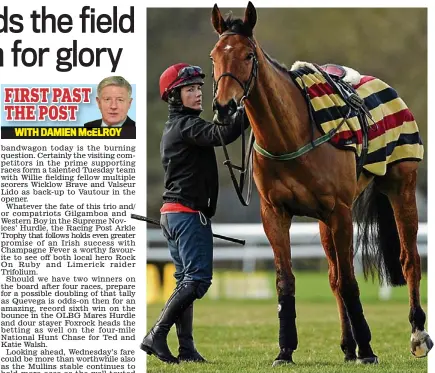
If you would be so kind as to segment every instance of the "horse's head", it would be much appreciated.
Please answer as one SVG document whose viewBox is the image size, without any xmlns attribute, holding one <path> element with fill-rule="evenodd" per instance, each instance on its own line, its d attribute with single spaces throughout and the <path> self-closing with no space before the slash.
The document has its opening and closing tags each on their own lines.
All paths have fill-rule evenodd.
<svg viewBox="0 0 435 373">
<path fill-rule="evenodd" d="M 233 19 L 230 15 L 225 21 L 215 3 L 212 13 L 212 23 L 219 36 L 219 40 L 216 44 L 211 52 L 210 56 L 213 62 L 214 92 L 213 109 L 215 113 L 214 120 L 219 124 L 226 124 L 228 118 L 236 113 L 238 106 L 242 105 L 244 100 L 249 94 L 255 82 L 258 66 L 256 49 L 256 45 L 253 36 L 253 29 L 257 21 L 256 9 L 250 1 L 245 11 L 244 20 L 238 19 Z"/>
</svg>

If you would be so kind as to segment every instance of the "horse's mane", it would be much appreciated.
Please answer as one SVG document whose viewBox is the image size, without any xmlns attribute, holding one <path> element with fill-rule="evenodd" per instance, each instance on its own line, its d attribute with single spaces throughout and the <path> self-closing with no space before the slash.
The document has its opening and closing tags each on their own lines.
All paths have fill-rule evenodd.
<svg viewBox="0 0 435 373">
<path fill-rule="evenodd" d="M 252 28 L 247 25 L 239 18 L 234 18 L 232 13 L 230 12 L 227 16 L 225 23 L 229 31 L 239 34 L 246 37 L 252 37 L 253 35 Z"/>
<path fill-rule="evenodd" d="M 279 70 L 283 72 L 288 73 L 288 68 L 283 64 L 279 62 L 275 59 L 270 56 L 264 49 L 260 47 L 261 50 L 269 63 L 270 63 Z"/>
<path fill-rule="evenodd" d="M 234 18 L 231 12 L 227 16 L 225 22 L 227 27 L 229 31 L 236 33 L 249 38 L 253 36 L 253 33 L 251 28 L 243 22 L 243 20 L 239 18 Z M 279 70 L 286 73 L 288 72 L 288 68 L 283 64 L 282 64 L 275 59 L 270 56 L 264 49 L 260 47 L 261 50 L 265 56 L 268 61 L 275 67 Z"/>
</svg>

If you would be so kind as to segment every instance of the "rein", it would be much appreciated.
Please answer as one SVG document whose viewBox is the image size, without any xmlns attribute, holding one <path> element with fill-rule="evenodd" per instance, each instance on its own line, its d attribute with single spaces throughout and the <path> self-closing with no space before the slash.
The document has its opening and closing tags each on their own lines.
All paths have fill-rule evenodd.
<svg viewBox="0 0 435 373">
<path fill-rule="evenodd" d="M 253 178 L 253 168 L 252 170 L 253 154 L 252 150 L 253 148 L 255 139 L 251 128 L 247 150 L 245 145 L 244 120 L 241 123 L 242 150 L 241 148 L 242 166 L 236 166 L 231 162 L 228 151 L 222 137 L 220 130 L 219 125 L 217 127 L 222 147 L 224 152 L 225 160 L 223 164 L 227 166 L 230 174 L 231 179 L 237 195 L 240 201 L 243 206 L 248 206 L 250 202 L 252 194 Z M 214 68 L 212 69 L 213 87 L 213 103 L 214 105 L 219 82 L 223 77 L 227 76 L 235 80 L 240 85 L 243 90 L 243 95 L 237 107 L 237 111 L 244 110 L 244 100 L 248 97 L 251 92 L 256 80 L 258 71 L 258 61 L 256 51 L 256 45 L 254 41 L 248 37 L 248 40 L 253 48 L 252 67 L 250 75 L 246 83 L 242 83 L 239 78 L 238 78 L 230 72 L 224 72 L 216 81 L 214 78 Z M 245 199 L 243 196 L 243 191 L 245 184 L 245 178 L 247 178 L 247 194 Z M 237 33 L 231 32 L 225 32 L 219 36 L 220 38 L 229 35 L 238 35 Z M 234 170 L 240 171 L 240 178 L 238 183 L 235 175 Z"/>
<path fill-rule="evenodd" d="M 245 146 L 244 121 L 241 122 L 242 139 L 242 166 L 236 166 L 231 161 L 227 149 L 223 140 L 219 126 L 217 126 L 218 133 L 223 148 L 225 159 L 226 160 L 222 163 L 227 166 L 230 174 L 231 179 L 237 195 L 240 201 L 243 206 L 248 206 L 250 202 L 252 194 L 253 178 L 253 170 L 252 166 L 253 158 L 253 153 L 252 151 L 254 143 L 254 138 L 252 130 L 251 128 L 248 144 L 248 151 L 246 151 Z M 245 199 L 243 196 L 243 191 L 245 184 L 245 178 L 247 178 L 247 194 Z M 238 183 L 234 172 L 234 168 L 240 172 L 240 178 Z"/>
</svg>

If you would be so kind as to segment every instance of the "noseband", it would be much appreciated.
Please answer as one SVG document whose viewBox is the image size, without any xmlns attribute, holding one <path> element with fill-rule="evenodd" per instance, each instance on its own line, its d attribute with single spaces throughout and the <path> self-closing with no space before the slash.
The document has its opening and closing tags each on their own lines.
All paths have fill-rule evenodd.
<svg viewBox="0 0 435 373">
<path fill-rule="evenodd" d="M 238 78 L 230 72 L 224 72 L 216 81 L 214 78 L 214 68 L 212 69 L 213 85 L 213 101 L 215 101 L 219 82 L 223 77 L 227 76 L 233 79 L 240 85 L 243 90 L 243 95 L 238 104 L 239 108 L 243 107 L 243 102 L 249 95 L 254 85 L 252 82 L 257 78 L 258 66 L 258 61 L 256 51 L 256 45 L 254 41 L 250 37 L 246 37 L 250 43 L 253 49 L 252 66 L 251 72 L 248 79 L 245 84 Z M 221 38 L 230 35 L 241 35 L 234 32 L 224 32 L 218 37 Z"/>
</svg>

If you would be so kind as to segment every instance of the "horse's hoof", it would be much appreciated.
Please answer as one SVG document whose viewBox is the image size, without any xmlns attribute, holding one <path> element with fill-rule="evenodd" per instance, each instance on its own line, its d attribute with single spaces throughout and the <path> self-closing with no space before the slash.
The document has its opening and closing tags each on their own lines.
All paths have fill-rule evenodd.
<svg viewBox="0 0 435 373">
<path fill-rule="evenodd" d="M 344 358 L 344 362 L 347 363 L 352 363 L 356 361 L 357 360 L 357 356 L 355 355 L 346 355 Z"/>
<path fill-rule="evenodd" d="M 275 367 L 285 365 L 293 365 L 295 364 L 291 359 L 290 361 L 286 360 L 275 360 L 272 365 L 272 367 Z"/>
<path fill-rule="evenodd" d="M 371 364 L 377 364 L 379 363 L 378 359 L 379 358 L 375 355 L 371 357 L 361 358 L 357 358 L 356 363 L 359 364 L 364 364 L 362 365 Z"/>
<path fill-rule="evenodd" d="M 280 366 L 283 365 L 294 364 L 293 360 L 292 359 L 293 350 L 292 350 L 285 348 L 281 348 L 280 352 L 276 359 L 275 360 L 272 365 L 272 367 Z"/>
<path fill-rule="evenodd" d="M 418 330 L 411 334 L 411 352 L 415 357 L 420 358 L 426 357 L 428 353 L 432 348 L 434 344 L 431 339 L 427 332 L 424 330 L 422 331 Z"/>
</svg>

